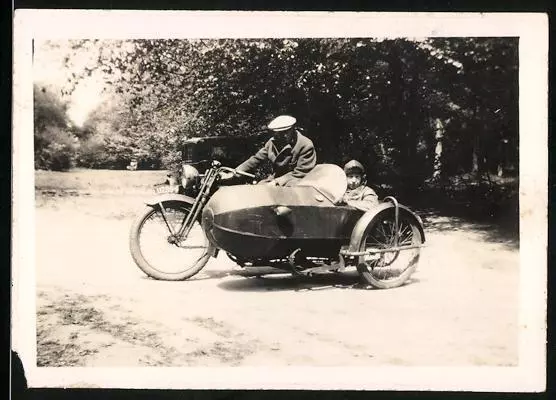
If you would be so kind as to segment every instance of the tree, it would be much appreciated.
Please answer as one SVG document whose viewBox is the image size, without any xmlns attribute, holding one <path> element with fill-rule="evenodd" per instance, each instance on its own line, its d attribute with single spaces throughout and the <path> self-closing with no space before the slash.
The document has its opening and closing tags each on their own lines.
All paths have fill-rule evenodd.
<svg viewBox="0 0 556 400">
<path fill-rule="evenodd" d="M 517 38 L 467 38 L 463 40 L 437 39 L 431 41 L 434 45 L 443 48 L 444 56 L 456 59 L 463 67 L 460 74 L 441 74 L 452 86 L 451 99 L 457 106 L 455 115 L 459 130 L 458 140 L 465 143 L 470 161 L 466 163 L 470 172 L 477 173 L 498 171 L 500 163 L 517 165 L 518 133 L 518 53 Z M 511 147 L 516 150 L 510 157 L 503 157 L 506 152 L 502 150 L 509 141 Z"/>
<path fill-rule="evenodd" d="M 502 160 L 509 165 L 516 162 L 517 144 L 517 40 L 509 38 L 437 38 L 424 40 L 356 38 L 325 39 L 263 39 L 76 41 L 69 44 L 73 52 L 87 52 L 88 58 L 77 67 L 71 56 L 64 61 L 72 68 L 67 87 L 68 91 L 88 75 L 103 74 L 109 90 L 116 100 L 110 107 L 103 105 L 91 114 L 81 141 L 93 140 L 109 156 L 102 165 L 119 165 L 127 157 L 142 157 L 144 165 L 160 166 L 174 159 L 180 143 L 188 137 L 211 135 L 252 135 L 260 133 L 271 118 L 281 113 L 293 113 L 317 147 L 319 162 L 341 163 L 356 157 L 368 167 L 370 181 L 399 183 L 406 187 L 417 186 L 435 173 L 441 177 L 474 169 L 472 159 L 477 159 L 476 168 L 498 172 Z M 441 156 L 436 155 L 438 121 L 444 126 Z"/>
<path fill-rule="evenodd" d="M 55 95 L 44 87 L 34 85 L 34 146 L 35 168 L 42 169 L 56 170 L 60 171 L 69 169 L 73 164 L 75 152 L 75 141 L 70 129 L 69 122 L 66 113 L 66 105 Z"/>
</svg>

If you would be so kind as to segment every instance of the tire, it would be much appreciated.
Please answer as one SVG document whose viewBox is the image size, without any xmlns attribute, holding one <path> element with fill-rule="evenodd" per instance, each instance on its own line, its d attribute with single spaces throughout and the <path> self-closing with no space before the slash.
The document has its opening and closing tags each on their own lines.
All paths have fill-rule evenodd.
<svg viewBox="0 0 556 400">
<path fill-rule="evenodd" d="M 138 267 L 147 275 L 157 280 L 176 281 L 185 280 L 197 274 L 208 262 L 214 250 L 203 231 L 197 220 L 186 240 L 177 244 L 171 244 L 168 239 L 171 235 L 162 218 L 162 213 L 158 206 L 151 207 L 149 206 L 133 223 L 130 233 L 129 242 L 131 254 Z M 169 201 L 163 203 L 167 218 L 173 230 L 177 231 L 183 222 L 190 209 L 191 205 L 181 202 Z M 192 247 L 194 239 L 201 242 L 192 249 L 182 248 L 188 244 Z M 152 233 L 145 230 L 150 229 L 158 225 L 157 232 Z M 177 267 L 173 268 L 168 264 L 174 260 Z M 186 256 L 193 256 L 193 260 L 187 260 Z M 159 248 L 153 248 L 155 243 L 160 244 Z M 197 250 L 197 246 L 199 250 L 195 256 L 192 250 Z M 149 243 L 141 239 L 150 239 Z"/>
<path fill-rule="evenodd" d="M 373 257 L 365 256 L 359 256 L 357 269 L 365 282 L 379 289 L 385 289 L 398 287 L 404 284 L 416 270 L 420 255 L 420 248 L 380 253 Z M 370 248 L 387 249 L 392 246 L 395 222 L 394 215 L 394 207 L 390 207 L 378 213 L 370 222 L 364 231 L 359 251 L 364 251 Z M 399 237 L 399 245 L 422 245 L 422 238 L 418 223 L 413 216 L 400 210 L 398 227 Z"/>
</svg>

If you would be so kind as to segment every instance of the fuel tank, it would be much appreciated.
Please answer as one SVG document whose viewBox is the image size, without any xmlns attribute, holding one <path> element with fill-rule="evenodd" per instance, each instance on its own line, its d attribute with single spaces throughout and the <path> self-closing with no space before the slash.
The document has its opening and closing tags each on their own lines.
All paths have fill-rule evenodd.
<svg viewBox="0 0 556 400">
<path fill-rule="evenodd" d="M 363 212 L 349 207 L 335 205 L 330 195 L 312 186 L 283 187 L 266 185 L 241 185 L 237 186 L 222 187 L 216 191 L 203 210 L 202 221 L 203 227 L 210 241 L 217 247 L 225 251 L 244 258 L 280 258 L 288 255 L 297 248 L 301 248 L 306 256 L 336 256 L 341 246 L 348 243 L 353 228 Z"/>
</svg>

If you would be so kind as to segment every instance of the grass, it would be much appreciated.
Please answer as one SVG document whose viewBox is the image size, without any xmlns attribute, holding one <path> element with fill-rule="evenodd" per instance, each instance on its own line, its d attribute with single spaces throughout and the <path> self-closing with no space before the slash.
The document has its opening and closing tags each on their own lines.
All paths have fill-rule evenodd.
<svg viewBox="0 0 556 400">
<path fill-rule="evenodd" d="M 76 210 L 80 213 L 102 218 L 115 219 L 129 219 L 135 217 L 138 211 L 143 205 L 143 200 L 154 196 L 153 185 L 163 182 L 166 176 L 166 171 L 133 171 L 77 169 L 66 172 L 44 171 L 35 171 L 35 204 L 37 208 L 47 207 L 51 209 L 66 211 Z"/>
<path fill-rule="evenodd" d="M 74 366 L 86 366 L 91 356 L 96 356 L 103 362 L 105 348 L 131 345 L 136 353 L 145 348 L 152 350 L 154 355 L 141 357 L 140 365 L 162 366 L 197 365 L 206 361 L 217 360 L 223 364 L 238 365 L 243 359 L 256 351 L 259 345 L 259 340 L 242 337 L 244 333 L 234 334 L 220 322 L 210 318 L 194 318 L 191 322 L 211 332 L 216 332 L 221 338 L 211 343 L 194 343 L 185 344 L 179 349 L 166 343 L 159 333 L 160 327 L 149 325 L 128 315 L 119 315 L 98 305 L 108 298 L 102 295 L 88 296 L 73 293 L 61 295 L 56 292 L 39 291 L 38 296 L 41 301 L 37 315 L 37 365 L 51 367 Z M 122 359 L 123 364 L 128 360 Z"/>
<path fill-rule="evenodd" d="M 141 326 L 140 321 L 129 318 L 120 322 L 115 322 L 108 320 L 105 314 L 99 310 L 95 300 L 103 296 L 92 297 L 74 294 L 52 299 L 44 292 L 39 292 L 39 297 L 46 300 L 37 313 L 37 366 L 85 366 L 86 358 L 99 352 L 99 348 L 90 348 L 91 344 L 86 343 L 79 337 L 86 333 L 104 334 L 132 345 L 149 347 L 159 352 L 165 362 L 161 364 L 171 362 L 177 349 L 166 347 L 158 335 Z M 71 330 L 70 336 L 61 334 L 64 327 Z"/>
<path fill-rule="evenodd" d="M 60 195 L 67 194 L 122 194 L 152 191 L 152 185 L 165 181 L 166 171 L 139 171 L 76 169 L 66 172 L 47 171 L 39 170 L 35 171 L 35 189 L 37 193 L 56 194 Z"/>
</svg>

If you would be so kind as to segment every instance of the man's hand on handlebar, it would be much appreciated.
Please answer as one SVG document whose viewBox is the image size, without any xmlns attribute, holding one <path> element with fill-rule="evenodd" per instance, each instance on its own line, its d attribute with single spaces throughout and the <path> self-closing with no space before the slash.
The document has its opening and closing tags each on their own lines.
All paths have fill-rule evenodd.
<svg viewBox="0 0 556 400">
<path fill-rule="evenodd" d="M 225 167 L 221 167 L 219 171 L 219 173 L 220 179 L 225 180 L 230 179 L 237 176 L 246 176 L 246 177 L 254 179 L 255 175 L 239 170 Z"/>
<path fill-rule="evenodd" d="M 244 171 L 235 169 L 237 170 L 234 170 L 237 175 L 241 175 L 252 179 L 255 179 L 256 177 L 254 174 L 248 173 Z"/>
<path fill-rule="evenodd" d="M 219 176 L 221 180 L 227 180 L 231 179 L 236 176 L 235 172 L 233 171 L 229 171 L 225 170 L 227 171 L 219 171 Z"/>
</svg>

